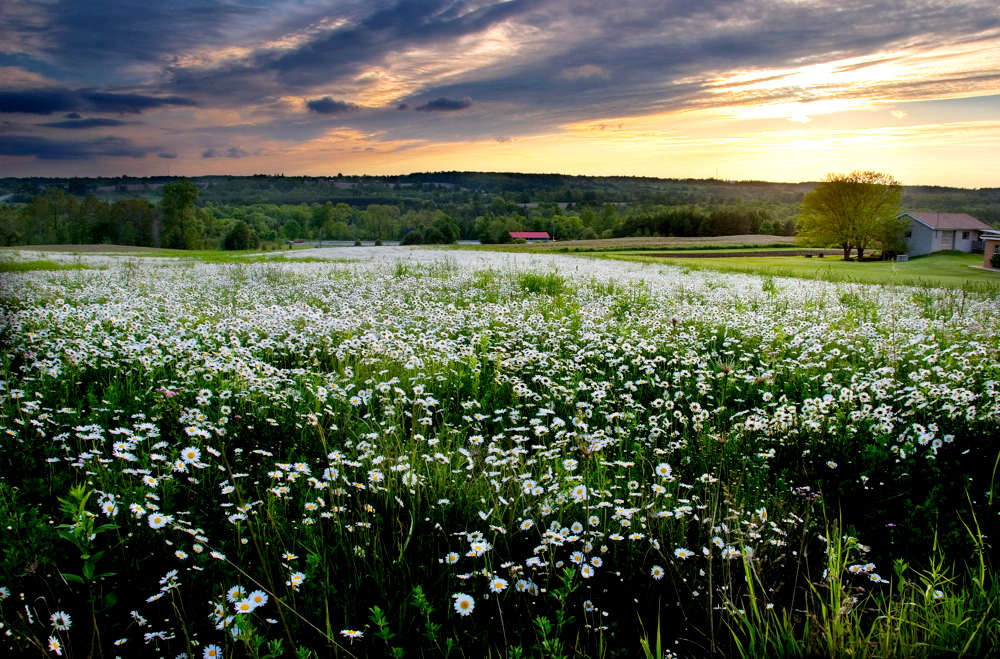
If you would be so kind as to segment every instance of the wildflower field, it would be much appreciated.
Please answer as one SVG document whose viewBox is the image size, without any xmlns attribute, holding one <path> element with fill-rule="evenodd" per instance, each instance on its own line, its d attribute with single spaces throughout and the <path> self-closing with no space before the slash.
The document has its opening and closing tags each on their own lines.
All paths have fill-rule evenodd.
<svg viewBox="0 0 1000 659">
<path fill-rule="evenodd" d="M 0 653 L 74 656 L 531 657 L 792 656 L 984 656 L 1000 649 L 1000 590 L 990 558 L 1000 520 L 995 492 L 1000 451 L 1000 299 L 984 294 L 761 277 L 555 255 L 358 248 L 324 251 L 332 260 L 227 263 L 103 256 L 92 268 L 10 271 L 2 276 L 0 407 Z"/>
</svg>

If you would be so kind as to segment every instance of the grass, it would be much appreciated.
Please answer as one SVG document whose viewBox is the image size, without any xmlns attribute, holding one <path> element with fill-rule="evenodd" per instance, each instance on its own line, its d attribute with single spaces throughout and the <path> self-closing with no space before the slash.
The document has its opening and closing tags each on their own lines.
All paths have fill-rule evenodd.
<svg viewBox="0 0 1000 659">
<path fill-rule="evenodd" d="M 42 259 L 26 261 L 0 260 L 0 273 L 13 273 L 17 272 L 42 271 L 75 270 L 90 269 L 90 266 L 80 263 L 58 263 L 51 261 Z"/>
<path fill-rule="evenodd" d="M 741 235 L 706 237 L 635 237 L 583 240 L 558 241 L 549 243 L 489 245 L 461 245 L 462 249 L 494 250 L 520 252 L 592 252 L 630 250 L 660 250 L 665 249 L 678 250 L 725 249 L 742 248 L 785 247 L 794 246 L 794 237 L 788 236 L 747 234 Z"/>
<path fill-rule="evenodd" d="M 104 254 L 142 258 L 173 258 L 215 264 L 240 263 L 296 262 L 350 262 L 354 259 L 337 259 L 317 257 L 288 257 L 288 250 L 263 251 L 257 250 L 231 251 L 207 249 L 203 250 L 189 250 L 117 245 L 34 245 L 9 248 L 0 248 L 0 255 L 4 252 L 28 251 L 47 252 L 80 256 Z M 63 269 L 87 266 L 63 266 L 50 261 L 37 260 L 24 263 L 52 263 L 55 267 L 34 267 L 26 269 Z M 12 261 L 3 261 L 7 263 L 17 263 Z"/>
<path fill-rule="evenodd" d="M 905 262 L 884 261 L 874 262 L 843 261 L 837 257 L 814 258 L 777 256 L 728 258 L 683 258 L 655 257 L 638 254 L 621 254 L 610 252 L 599 256 L 616 259 L 660 263 L 679 266 L 689 270 L 712 270 L 762 275 L 876 284 L 888 284 L 967 289 L 986 292 L 1000 292 L 1000 273 L 973 268 L 982 263 L 982 255 L 955 252 L 940 253 L 914 258 Z"/>
</svg>

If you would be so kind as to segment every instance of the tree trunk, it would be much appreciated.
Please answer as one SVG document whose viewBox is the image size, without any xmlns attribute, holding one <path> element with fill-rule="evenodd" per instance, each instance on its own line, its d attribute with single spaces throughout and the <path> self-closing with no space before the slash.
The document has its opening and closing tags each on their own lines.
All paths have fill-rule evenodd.
<svg viewBox="0 0 1000 659">
<path fill-rule="evenodd" d="M 849 244 L 844 244 L 843 246 L 842 244 L 843 250 L 843 260 L 845 261 L 849 260 L 850 257 L 851 247 Z"/>
<path fill-rule="evenodd" d="M 862 261 L 863 258 L 864 248 L 860 246 L 858 247 L 857 248 L 857 252 L 858 262 Z"/>
</svg>

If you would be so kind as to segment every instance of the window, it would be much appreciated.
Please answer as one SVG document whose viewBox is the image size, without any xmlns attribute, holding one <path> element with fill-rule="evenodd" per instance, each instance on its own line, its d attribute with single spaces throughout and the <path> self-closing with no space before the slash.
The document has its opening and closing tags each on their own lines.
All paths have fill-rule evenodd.
<svg viewBox="0 0 1000 659">
<path fill-rule="evenodd" d="M 905 235 L 905 236 L 907 239 L 911 238 L 912 234 L 912 231 L 907 231 Z"/>
<path fill-rule="evenodd" d="M 962 234 L 962 239 L 964 240 L 968 240 L 969 238 L 969 231 L 963 231 Z"/>
</svg>

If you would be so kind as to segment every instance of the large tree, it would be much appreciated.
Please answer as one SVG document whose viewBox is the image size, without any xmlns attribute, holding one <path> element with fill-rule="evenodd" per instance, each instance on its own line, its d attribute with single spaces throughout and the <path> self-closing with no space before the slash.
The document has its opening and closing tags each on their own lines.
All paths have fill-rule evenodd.
<svg viewBox="0 0 1000 659">
<path fill-rule="evenodd" d="M 902 188 L 900 183 L 888 174 L 871 171 L 855 171 L 848 174 L 831 174 L 802 200 L 802 212 L 798 220 L 798 234 L 800 239 L 812 243 L 826 245 L 837 244 L 843 249 L 845 260 L 849 258 L 852 248 L 857 250 L 858 258 L 862 258 L 865 250 L 877 244 L 884 250 L 893 248 L 904 227 L 898 219 Z"/>
<path fill-rule="evenodd" d="M 183 179 L 166 184 L 162 190 L 161 207 L 163 218 L 161 233 L 161 242 L 164 247 L 184 249 L 196 249 L 201 247 L 204 230 L 204 223 L 196 210 L 195 203 L 198 198 L 198 188 L 189 180 Z"/>
</svg>

